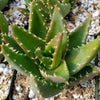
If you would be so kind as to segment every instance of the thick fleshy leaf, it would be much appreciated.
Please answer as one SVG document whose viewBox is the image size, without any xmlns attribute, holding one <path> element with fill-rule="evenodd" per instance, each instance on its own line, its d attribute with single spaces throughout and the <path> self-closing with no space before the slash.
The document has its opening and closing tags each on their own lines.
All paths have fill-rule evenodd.
<svg viewBox="0 0 100 100">
<path fill-rule="evenodd" d="M 38 5 L 38 10 L 39 8 L 42 15 L 46 21 L 50 21 L 50 12 L 48 8 L 48 5 L 41 1 L 37 1 L 33 2 L 37 5 Z"/>
<path fill-rule="evenodd" d="M 33 91 L 36 95 L 40 97 L 41 95 L 43 98 L 47 98 L 55 95 L 62 91 L 65 87 L 65 84 L 61 83 L 56 83 L 48 81 L 45 79 L 41 79 L 35 78 L 32 74 L 31 77 L 31 86 Z"/>
<path fill-rule="evenodd" d="M 84 67 L 86 68 L 84 68 L 80 71 L 74 75 L 69 79 L 70 85 L 75 85 L 90 79 L 100 74 L 100 68 L 96 66 L 88 65 L 86 66 Z"/>
<path fill-rule="evenodd" d="M 29 20 L 30 18 L 29 23 L 29 32 L 33 33 L 39 37 L 43 39 L 45 39 L 45 38 L 47 31 L 47 27 L 46 29 L 47 26 L 45 21 L 44 18 L 41 13 L 41 9 L 39 7 L 38 3 L 35 2 L 37 1 L 33 2 L 32 2 L 30 10 L 30 16 Z"/>
<path fill-rule="evenodd" d="M 12 67 L 26 75 L 30 75 L 28 74 L 31 73 L 37 77 L 41 77 L 40 73 L 37 66 L 34 62 L 34 61 L 30 59 L 27 55 L 24 55 L 20 53 L 15 52 L 13 49 L 8 47 L 9 46 L 3 45 L 2 46 L 2 52 L 5 57 L 9 63 L 10 63 Z"/>
<path fill-rule="evenodd" d="M 41 72 L 42 76 L 49 80 L 54 82 L 57 83 L 68 83 L 69 75 L 68 67 L 67 66 L 65 61 L 62 61 L 61 63 L 56 69 L 52 70 L 42 71 L 41 69 Z"/>
<path fill-rule="evenodd" d="M 6 19 L 2 12 L 0 12 L 0 45 L 1 45 L 2 42 L 2 34 L 8 34 L 8 23 L 7 23 Z M 1 52 L 0 52 L 0 63 L 3 57 L 3 55 L 1 54 Z M 2 3 L 0 3 L 0 6 L 3 2 L 6 2 L 6 1 L 8 2 L 7 0 L 6 1 L 2 1 L 2 0 L 0 2 L 2 2 Z M 0 46 L 0 51 L 1 51 L 1 46 Z M 1 9 L 1 7 L 0 8 Z M 1 34 L 1 33 L 3 33 Z"/>
<path fill-rule="evenodd" d="M 30 5 L 33 0 L 24 0 L 24 1 L 27 6 L 31 6 Z"/>
<path fill-rule="evenodd" d="M 45 52 L 48 53 L 53 53 L 55 49 L 54 49 L 58 42 L 59 37 L 61 33 L 58 34 L 47 43 L 45 47 Z M 63 56 L 63 58 L 65 54 L 67 49 L 68 49 L 68 43 L 69 45 L 68 41 L 69 43 L 69 38 L 67 32 L 65 32 L 63 33 L 62 46 L 63 44 L 62 48 L 63 52 L 62 50 Z"/>
<path fill-rule="evenodd" d="M 46 41 L 49 42 L 53 37 L 54 39 L 55 35 L 59 34 L 61 31 L 61 33 L 65 31 L 64 23 L 63 22 L 63 18 L 60 12 L 58 7 L 56 6 L 54 10 L 54 13 L 52 19 L 51 24 L 46 37 Z"/>
<path fill-rule="evenodd" d="M 58 67 L 59 63 L 60 64 L 62 56 L 62 48 L 63 44 L 62 46 L 63 33 L 61 34 L 60 34 L 57 45 L 55 48 L 55 50 L 53 54 L 52 65 L 51 63 L 50 69 L 56 69 L 54 68 Z"/>
<path fill-rule="evenodd" d="M 49 8 L 51 12 L 51 16 L 55 7 L 56 4 L 60 9 L 61 11 L 61 13 L 63 16 L 64 17 L 69 13 L 71 6 L 68 2 L 66 3 L 65 1 L 64 3 L 59 0 L 48 0 L 48 2 Z"/>
<path fill-rule="evenodd" d="M 24 8 L 16 8 L 16 9 L 26 16 L 29 17 L 29 15 L 30 11 L 28 9 Z"/>
<path fill-rule="evenodd" d="M 62 0 L 63 3 L 69 3 L 69 0 Z"/>
<path fill-rule="evenodd" d="M 74 6 L 77 0 L 69 0 L 69 4 L 70 3 L 72 7 Z"/>
<path fill-rule="evenodd" d="M 2 35 L 3 40 L 4 39 L 3 43 L 4 41 L 9 47 L 13 47 L 12 48 L 20 53 L 25 54 L 24 50 L 21 48 L 13 38 L 6 35 Z"/>
<path fill-rule="evenodd" d="M 12 34 L 14 35 L 15 39 L 18 43 L 24 50 L 24 51 L 30 55 L 30 56 L 35 57 L 35 54 L 34 53 L 36 48 L 39 47 L 42 49 L 44 49 L 45 45 L 45 41 L 42 40 L 42 39 L 31 33 L 26 30 L 25 30 L 22 28 L 15 25 L 12 25 L 12 32 L 13 30 Z"/>
<path fill-rule="evenodd" d="M 39 48 L 37 48 L 35 52 L 36 58 L 38 58 L 40 62 L 41 63 L 46 67 L 44 68 L 49 68 L 52 62 L 52 58 L 48 57 L 45 56 L 45 52 L 44 52 Z"/>
<path fill-rule="evenodd" d="M 57 0 L 48 0 L 48 3 L 49 9 L 51 13 L 52 14 L 54 7 L 57 3 Z"/>
<path fill-rule="evenodd" d="M 70 50 L 79 46 L 80 46 L 86 42 L 86 40 L 88 33 L 87 35 L 90 24 L 91 17 L 89 16 L 84 22 L 81 26 L 79 26 L 76 30 L 69 34 L 69 48 Z M 76 41 L 73 41 L 74 40 Z"/>
<path fill-rule="evenodd" d="M 7 21 L 5 17 L 2 13 L 1 11 L 0 13 L 0 31 L 1 33 L 5 33 L 8 34 L 8 25 Z"/>
<path fill-rule="evenodd" d="M 61 11 L 61 13 L 63 16 L 64 17 L 70 12 L 71 6 L 69 3 L 65 3 L 65 4 L 58 2 L 57 4 Z"/>
<path fill-rule="evenodd" d="M 83 46 L 72 50 L 68 55 L 67 53 L 66 60 L 68 67 L 69 71 L 71 75 L 76 73 L 84 67 L 87 65 L 85 64 L 87 64 L 94 58 L 97 53 L 97 52 L 100 48 L 100 38 L 98 35 L 98 38 Z"/>
<path fill-rule="evenodd" d="M 59 37 L 61 33 L 58 34 L 53 38 L 49 41 L 45 47 L 45 52 L 48 53 L 53 53 L 55 49 L 54 49 L 58 42 Z"/>
<path fill-rule="evenodd" d="M 42 3 L 43 1 L 46 5 L 47 3 L 47 1 L 49 0 L 42 0 Z"/>
<path fill-rule="evenodd" d="M 0 0 L 0 10 L 1 10 L 5 7 L 9 0 Z"/>
</svg>

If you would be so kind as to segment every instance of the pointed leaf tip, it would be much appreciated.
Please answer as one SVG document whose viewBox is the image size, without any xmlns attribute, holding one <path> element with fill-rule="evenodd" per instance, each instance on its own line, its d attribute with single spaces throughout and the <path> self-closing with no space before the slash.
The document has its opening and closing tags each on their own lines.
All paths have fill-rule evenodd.
<svg viewBox="0 0 100 100">
<path fill-rule="evenodd" d="M 39 47 L 42 49 L 44 49 L 45 45 L 45 41 L 33 34 L 28 32 L 28 31 L 22 28 L 15 25 L 12 25 L 12 34 L 13 34 L 15 39 L 17 42 L 21 47 L 29 56 L 34 57 L 35 57 L 35 54 L 34 53 L 36 48 Z"/>
<path fill-rule="evenodd" d="M 46 36 L 46 41 L 49 42 L 53 37 L 61 32 L 61 33 L 65 31 L 65 29 L 62 18 L 61 19 L 62 16 L 59 10 L 59 7 L 55 7 L 52 19 L 51 24 L 49 28 L 48 32 Z"/>
<path fill-rule="evenodd" d="M 70 74 L 72 74 L 72 75 L 76 73 L 84 67 L 95 57 L 97 53 L 100 48 L 100 36 L 98 36 L 98 38 L 83 46 L 72 50 L 67 56 L 66 54 L 66 60 Z"/>
</svg>

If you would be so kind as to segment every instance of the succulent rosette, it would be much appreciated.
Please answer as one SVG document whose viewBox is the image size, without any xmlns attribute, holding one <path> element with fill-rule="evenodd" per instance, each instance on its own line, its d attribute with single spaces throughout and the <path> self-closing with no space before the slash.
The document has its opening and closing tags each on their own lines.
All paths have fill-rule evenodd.
<svg viewBox="0 0 100 100">
<path fill-rule="evenodd" d="M 51 21 L 49 22 L 48 23 L 43 12 L 45 10 L 40 10 L 40 5 L 36 3 L 32 2 L 30 6 L 29 25 L 29 26 L 28 30 L 25 29 L 16 25 L 11 25 L 12 31 L 12 37 L 7 35 L 8 34 L 2 34 L 3 41 L 1 47 L 1 52 L 12 67 L 27 76 L 30 77 L 31 81 L 31 85 L 32 89 L 37 96 L 41 96 L 45 98 L 53 96 L 62 91 L 66 86 L 67 85 L 73 85 L 78 84 L 83 81 L 91 78 L 99 74 L 100 72 L 100 68 L 96 66 L 91 65 L 90 62 L 96 55 L 98 51 L 100 48 L 100 39 L 99 35 L 98 38 L 88 43 L 86 43 L 86 39 L 88 34 L 89 25 L 90 25 L 91 18 L 90 16 L 84 21 L 85 22 L 72 32 L 70 33 L 67 32 L 67 28 L 63 16 L 61 8 L 57 5 L 54 6 L 54 9 L 51 17 Z"/>
</svg>

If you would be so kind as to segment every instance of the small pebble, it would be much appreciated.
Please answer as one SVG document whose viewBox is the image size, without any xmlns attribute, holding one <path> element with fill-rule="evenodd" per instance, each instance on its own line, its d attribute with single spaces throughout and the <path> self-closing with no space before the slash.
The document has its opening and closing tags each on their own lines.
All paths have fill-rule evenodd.
<svg viewBox="0 0 100 100">
<path fill-rule="evenodd" d="M 28 96 L 29 98 L 33 98 L 35 94 L 34 94 L 32 90 L 30 89 L 29 95 Z"/>
</svg>

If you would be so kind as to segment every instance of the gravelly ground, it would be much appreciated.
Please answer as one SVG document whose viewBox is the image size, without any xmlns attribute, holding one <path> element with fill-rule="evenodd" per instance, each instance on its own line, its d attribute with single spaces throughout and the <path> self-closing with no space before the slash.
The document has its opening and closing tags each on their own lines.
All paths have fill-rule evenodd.
<svg viewBox="0 0 100 100">
<path fill-rule="evenodd" d="M 75 6 L 72 11 L 68 16 L 68 21 L 67 19 L 66 23 L 68 27 L 68 31 L 70 32 L 72 31 L 82 23 L 88 15 L 89 14 L 91 14 L 92 18 L 91 26 L 89 30 L 89 33 L 87 41 L 94 39 L 94 34 L 98 34 L 96 33 L 100 32 L 99 20 L 100 16 L 100 1 L 98 0 L 78 0 L 77 4 Z M 63 92 L 56 96 L 51 98 L 45 99 L 46 100 L 94 100 L 95 82 L 93 78 L 92 80 L 85 82 L 80 85 L 74 86 L 76 87 L 71 87 L 64 90 Z M 14 96 L 13 95 L 14 100 L 45 100 L 41 98 L 36 98 L 34 94 L 30 88 L 29 83 L 29 78 L 26 77 L 19 73 L 17 75 L 16 86 Z M 25 8 L 26 6 L 24 4 L 24 0 L 15 0 L 17 1 L 10 5 L 10 9 L 9 10 L 4 12 L 5 15 L 10 25 L 11 22 L 12 23 L 22 26 L 26 27 L 28 23 L 28 19 L 18 11 L 17 11 L 15 7 L 21 7 Z M 10 83 L 11 76 L 12 74 L 12 70 L 11 66 L 1 63 L 0 66 L 0 100 L 3 100 L 6 96 L 7 95 Z M 9 27 L 9 36 L 10 34 L 10 26 Z"/>
</svg>

